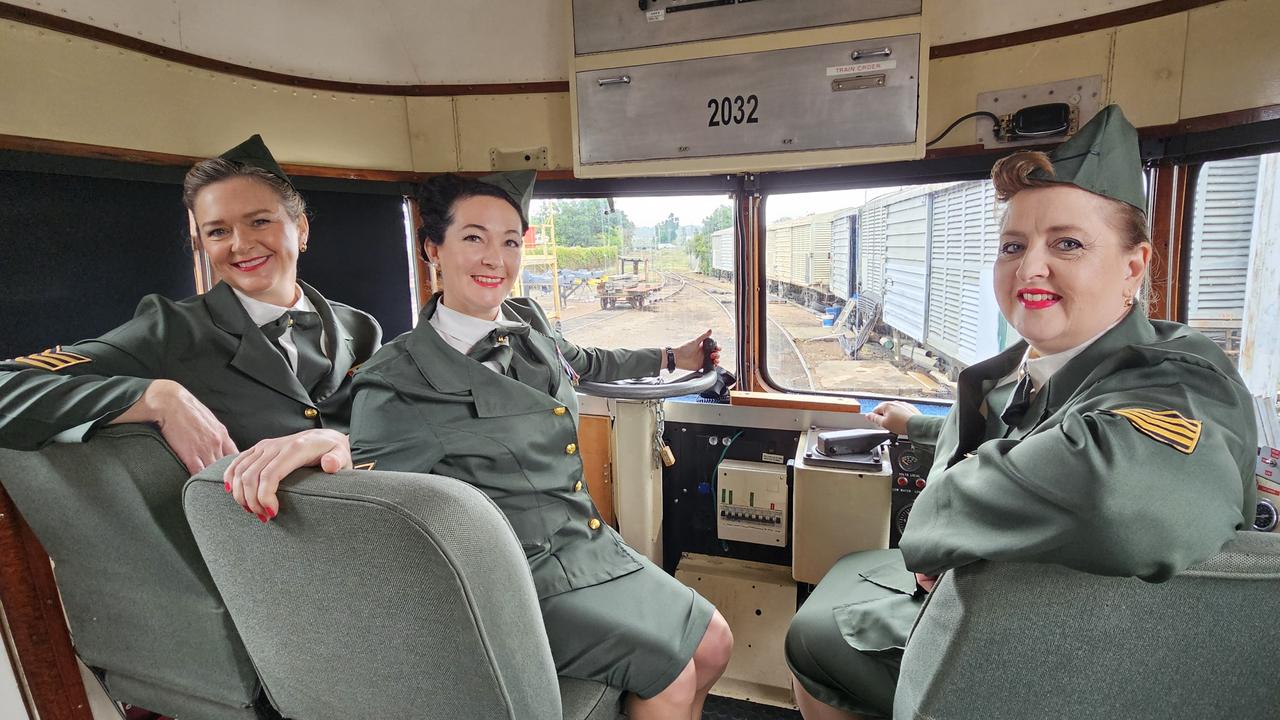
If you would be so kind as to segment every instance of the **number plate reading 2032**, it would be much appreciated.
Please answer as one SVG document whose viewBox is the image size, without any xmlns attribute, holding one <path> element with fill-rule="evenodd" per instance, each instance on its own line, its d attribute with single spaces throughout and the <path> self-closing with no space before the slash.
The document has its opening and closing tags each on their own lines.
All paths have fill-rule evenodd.
<svg viewBox="0 0 1280 720">
<path fill-rule="evenodd" d="M 711 98 L 706 101 L 706 105 L 710 113 L 707 127 L 724 127 L 743 124 L 755 124 L 759 122 L 757 115 L 759 101 L 757 95 L 751 94 L 745 97 L 741 95 L 731 97 Z"/>
</svg>

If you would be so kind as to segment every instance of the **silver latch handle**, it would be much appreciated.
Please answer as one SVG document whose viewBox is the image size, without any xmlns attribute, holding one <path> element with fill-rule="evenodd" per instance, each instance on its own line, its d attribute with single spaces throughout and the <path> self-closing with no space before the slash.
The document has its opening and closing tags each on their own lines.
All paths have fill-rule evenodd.
<svg viewBox="0 0 1280 720">
<path fill-rule="evenodd" d="M 631 77 L 628 75 L 621 75 L 621 76 L 606 78 L 601 78 L 597 80 L 599 88 L 608 85 L 625 84 L 629 85 L 631 82 Z"/>
<path fill-rule="evenodd" d="M 885 57 L 889 57 L 892 53 L 892 49 L 888 47 L 875 50 L 854 50 L 850 55 L 851 60 L 856 61 L 863 58 L 880 56 Z"/>
</svg>

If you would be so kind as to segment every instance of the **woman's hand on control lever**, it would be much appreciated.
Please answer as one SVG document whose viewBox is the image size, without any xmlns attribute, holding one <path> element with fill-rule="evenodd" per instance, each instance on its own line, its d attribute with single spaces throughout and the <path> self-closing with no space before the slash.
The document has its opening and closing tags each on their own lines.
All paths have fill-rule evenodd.
<svg viewBox="0 0 1280 720">
<path fill-rule="evenodd" d="M 674 348 L 675 364 L 678 369 L 691 370 L 699 370 L 703 368 L 707 353 L 704 349 L 703 342 L 710 340 L 712 330 L 708 329 L 692 340 Z M 710 355 L 713 367 L 719 365 L 720 349 L 712 342 L 712 349 Z"/>
<path fill-rule="evenodd" d="M 920 414 L 919 410 L 911 404 L 899 401 L 887 401 L 881 403 L 871 411 L 864 414 L 865 418 L 874 424 L 884 429 L 899 435 L 907 435 L 907 424 L 910 417 Z"/>
</svg>

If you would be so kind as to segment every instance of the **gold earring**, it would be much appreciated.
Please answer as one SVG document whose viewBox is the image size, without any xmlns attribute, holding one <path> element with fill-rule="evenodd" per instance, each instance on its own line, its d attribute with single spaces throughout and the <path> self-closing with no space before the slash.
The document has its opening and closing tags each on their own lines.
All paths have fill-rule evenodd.
<svg viewBox="0 0 1280 720">
<path fill-rule="evenodd" d="M 1133 297 L 1126 295 L 1124 298 L 1124 306 L 1129 307 L 1133 305 L 1134 301 Z"/>
</svg>

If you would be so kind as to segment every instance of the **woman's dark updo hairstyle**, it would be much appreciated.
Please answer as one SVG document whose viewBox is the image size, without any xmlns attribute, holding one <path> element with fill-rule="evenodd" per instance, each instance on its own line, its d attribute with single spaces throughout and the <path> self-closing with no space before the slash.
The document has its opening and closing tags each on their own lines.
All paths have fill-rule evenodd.
<svg viewBox="0 0 1280 720">
<path fill-rule="evenodd" d="M 494 197 L 505 201 L 515 209 L 520 219 L 522 233 L 528 229 L 528 221 L 520 205 L 502 189 L 494 185 L 454 174 L 445 174 L 430 178 L 419 185 L 416 198 L 418 203 L 421 222 L 419 233 L 420 251 L 425 261 L 425 242 L 442 245 L 446 230 L 453 221 L 453 206 L 460 200 L 479 196 Z"/>
<path fill-rule="evenodd" d="M 253 178 L 265 184 L 275 192 L 289 217 L 296 222 L 306 213 L 306 204 L 302 197 L 294 187 L 276 175 L 261 168 L 236 161 L 227 160 L 222 158 L 213 158 L 198 162 L 186 174 L 183 185 L 183 201 L 188 210 L 194 211 L 196 197 L 201 190 L 210 185 L 220 181 L 236 177 L 248 177 Z"/>
</svg>

